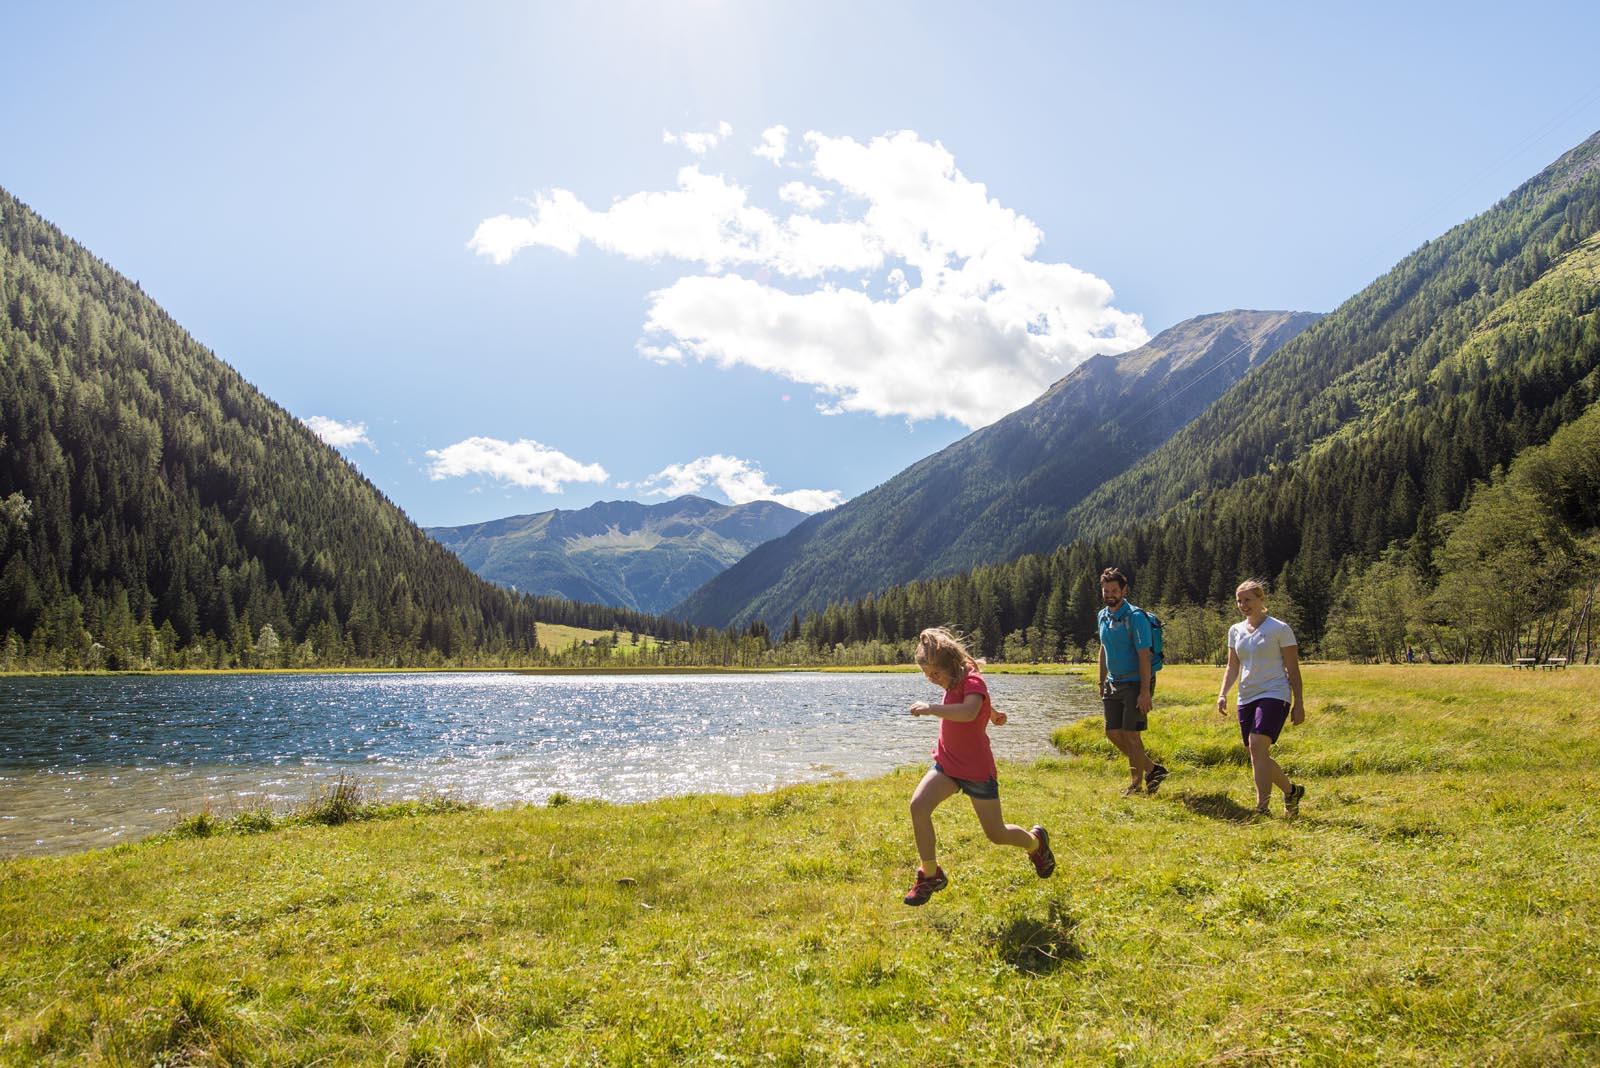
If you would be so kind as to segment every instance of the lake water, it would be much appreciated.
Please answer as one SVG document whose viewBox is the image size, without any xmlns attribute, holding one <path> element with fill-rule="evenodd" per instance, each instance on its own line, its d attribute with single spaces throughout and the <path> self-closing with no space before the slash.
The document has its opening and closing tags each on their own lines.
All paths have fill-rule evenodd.
<svg viewBox="0 0 1600 1068">
<path fill-rule="evenodd" d="M 554 793 L 624 802 L 697 792 L 746 793 L 832 777 L 861 777 L 928 761 L 938 721 L 906 714 L 911 701 L 938 699 L 938 691 L 916 674 L 521 675 L 453 674 L 100 677 L 0 680 L 0 856 L 76 851 L 144 837 L 208 807 L 221 817 L 264 806 L 287 809 L 327 790 L 341 775 L 357 777 L 369 796 L 406 800 L 436 793 L 489 806 L 542 801 Z M 994 675 L 987 677 L 995 704 L 1013 719 L 989 731 L 998 757 L 1018 761 L 1047 754 L 1051 729 L 1100 709 L 1092 687 L 1077 677 Z"/>
</svg>

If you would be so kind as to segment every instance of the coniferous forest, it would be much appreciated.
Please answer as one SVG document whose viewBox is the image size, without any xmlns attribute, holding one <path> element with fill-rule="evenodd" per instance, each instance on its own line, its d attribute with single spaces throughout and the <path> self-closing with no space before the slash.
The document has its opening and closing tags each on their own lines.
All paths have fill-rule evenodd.
<svg viewBox="0 0 1600 1068">
<path fill-rule="evenodd" d="M 622 626 L 682 640 L 692 629 L 627 610 L 518 596 L 481 580 L 425 534 L 338 454 L 199 344 L 131 282 L 0 190 L 0 668 L 286 667 L 344 665 L 452 665 L 526 662 L 536 657 L 536 619 L 600 627 Z"/>
</svg>

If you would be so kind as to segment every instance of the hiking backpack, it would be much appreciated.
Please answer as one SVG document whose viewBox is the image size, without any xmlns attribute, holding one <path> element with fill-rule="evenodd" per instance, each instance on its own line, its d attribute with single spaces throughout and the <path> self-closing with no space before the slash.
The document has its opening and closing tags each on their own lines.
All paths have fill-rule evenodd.
<svg viewBox="0 0 1600 1068">
<path fill-rule="evenodd" d="M 1140 614 L 1148 621 L 1151 631 L 1150 663 L 1152 674 L 1162 669 L 1164 665 L 1163 648 L 1163 623 L 1155 614 L 1144 609 L 1130 604 L 1131 612 Z M 1134 640 L 1130 626 L 1128 631 L 1131 644 Z M 1133 648 L 1137 659 L 1137 645 Z"/>
</svg>

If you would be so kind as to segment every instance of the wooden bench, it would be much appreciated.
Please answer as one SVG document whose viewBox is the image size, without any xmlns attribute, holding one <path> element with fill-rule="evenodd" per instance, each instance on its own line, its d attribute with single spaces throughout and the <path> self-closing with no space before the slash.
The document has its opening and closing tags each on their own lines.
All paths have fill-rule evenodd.
<svg viewBox="0 0 1600 1068">
<path fill-rule="evenodd" d="M 1511 666 L 1515 669 L 1527 668 L 1532 670 L 1537 664 L 1537 659 L 1530 657 L 1524 657 L 1515 659 Z"/>
<path fill-rule="evenodd" d="M 1548 657 L 1543 666 L 1552 669 L 1561 669 L 1567 666 L 1568 658 L 1564 657 Z"/>
</svg>

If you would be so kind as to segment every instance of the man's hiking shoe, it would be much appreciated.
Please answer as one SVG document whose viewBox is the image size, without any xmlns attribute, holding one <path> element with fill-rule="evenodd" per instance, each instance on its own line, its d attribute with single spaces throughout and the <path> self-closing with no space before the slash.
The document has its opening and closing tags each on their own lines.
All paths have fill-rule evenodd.
<svg viewBox="0 0 1600 1068">
<path fill-rule="evenodd" d="M 1305 787 L 1300 784 L 1292 784 L 1290 790 L 1285 796 L 1285 814 L 1290 817 L 1298 816 L 1300 803 L 1305 793 Z"/>
<path fill-rule="evenodd" d="M 1039 845 L 1032 851 L 1028 855 L 1034 866 L 1037 874 L 1040 878 L 1048 878 L 1056 868 L 1056 861 L 1049 845 L 1049 834 L 1044 827 L 1035 825 L 1031 830 Z"/>
<path fill-rule="evenodd" d="M 909 906 L 919 906 L 927 902 L 932 894 L 946 888 L 949 880 L 941 868 L 936 868 L 935 874 L 929 876 L 919 869 L 913 887 L 904 895 L 903 902 Z"/>
<path fill-rule="evenodd" d="M 1161 784 L 1169 774 L 1168 768 L 1156 762 L 1151 770 L 1145 775 L 1146 789 L 1149 794 L 1155 794 Z"/>
</svg>

